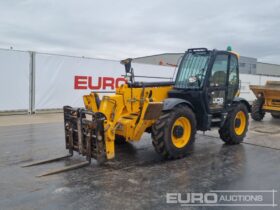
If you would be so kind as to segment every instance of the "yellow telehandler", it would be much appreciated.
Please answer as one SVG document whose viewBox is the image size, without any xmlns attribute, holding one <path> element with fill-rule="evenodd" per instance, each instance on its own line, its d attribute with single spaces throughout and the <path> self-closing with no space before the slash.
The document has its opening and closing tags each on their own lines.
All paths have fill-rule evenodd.
<svg viewBox="0 0 280 210">
<path fill-rule="evenodd" d="M 73 108 L 69 106 L 64 106 L 64 119 L 66 147 L 72 156 L 75 151 L 87 158 L 87 163 L 82 163 L 46 174 L 47 175 L 79 167 L 91 162 L 92 157 L 101 163 L 115 157 L 115 141 L 124 142 L 139 141 L 144 132 L 151 133 L 151 140 L 156 152 L 166 159 L 175 159 L 185 157 L 195 140 L 195 135 L 197 130 L 205 131 L 209 130 L 214 126 L 218 126 L 221 139 L 227 144 L 238 144 L 244 140 L 248 126 L 248 113 L 251 109 L 249 104 L 244 98 L 236 97 L 239 87 L 239 79 L 238 54 L 230 50 L 225 51 L 219 50 L 209 50 L 205 48 L 194 48 L 186 51 L 180 63 L 175 82 L 135 82 L 133 68 L 131 67 L 132 59 L 127 59 L 120 62 L 125 65 L 127 83 L 117 88 L 114 95 L 106 96 L 100 99 L 98 93 L 93 92 L 83 97 L 85 108 Z M 70 156 L 69 155 L 61 157 L 34 163 L 27 166 L 48 162 Z"/>
</svg>

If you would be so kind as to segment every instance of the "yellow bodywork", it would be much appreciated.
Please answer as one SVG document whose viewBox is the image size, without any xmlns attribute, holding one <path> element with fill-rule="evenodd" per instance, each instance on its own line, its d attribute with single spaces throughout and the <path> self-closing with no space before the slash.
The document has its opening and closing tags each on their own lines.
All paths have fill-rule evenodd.
<svg viewBox="0 0 280 210">
<path fill-rule="evenodd" d="M 106 153 L 108 159 L 114 158 L 115 154 L 115 136 L 119 135 L 123 137 L 128 141 L 138 141 L 146 130 L 151 127 L 160 115 L 163 107 L 163 100 L 167 98 L 167 93 L 173 86 L 155 87 L 136 87 L 130 88 L 126 83 L 120 87 L 116 89 L 116 94 L 108 96 L 103 96 L 99 108 L 96 101 L 96 93 L 92 92 L 88 95 L 84 95 L 83 98 L 86 109 L 96 112 L 101 112 L 106 116 L 106 120 L 104 122 Z"/>
<path fill-rule="evenodd" d="M 262 86 L 252 85 L 250 85 L 250 88 L 256 96 L 257 97 L 263 97 L 264 99 L 263 110 L 268 111 L 273 111 L 280 112 L 280 82 L 278 81 L 267 81 L 266 85 Z"/>
</svg>

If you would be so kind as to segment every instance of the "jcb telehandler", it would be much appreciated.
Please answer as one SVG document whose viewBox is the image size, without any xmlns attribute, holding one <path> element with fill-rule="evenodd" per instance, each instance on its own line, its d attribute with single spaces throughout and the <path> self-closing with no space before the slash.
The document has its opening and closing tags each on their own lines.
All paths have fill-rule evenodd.
<svg viewBox="0 0 280 210">
<path fill-rule="evenodd" d="M 73 150 L 86 157 L 89 163 L 93 157 L 100 162 L 115 157 L 115 141 L 127 142 L 140 140 L 144 132 L 151 133 L 152 142 L 155 149 L 163 158 L 170 159 L 182 158 L 187 154 L 195 140 L 195 135 L 197 130 L 205 131 L 209 130 L 214 126 L 218 126 L 221 139 L 227 144 L 237 144 L 243 141 L 248 127 L 248 111 L 250 111 L 250 105 L 245 99 L 236 97 L 239 87 L 239 79 L 238 54 L 231 51 L 209 50 L 205 48 L 194 48 L 186 51 L 180 63 L 175 82 L 135 82 L 133 70 L 131 66 L 132 59 L 127 59 L 120 62 L 125 65 L 126 75 L 128 82 L 117 89 L 115 95 L 105 96 L 100 100 L 98 93 L 93 92 L 83 97 L 85 108 L 73 108 L 69 106 L 64 106 L 64 119 L 66 147 L 73 156 Z"/>
</svg>

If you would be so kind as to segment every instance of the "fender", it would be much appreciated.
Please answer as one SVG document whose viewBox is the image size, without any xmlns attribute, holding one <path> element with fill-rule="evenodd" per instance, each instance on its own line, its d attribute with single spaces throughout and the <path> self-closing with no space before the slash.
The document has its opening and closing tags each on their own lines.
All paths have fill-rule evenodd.
<svg viewBox="0 0 280 210">
<path fill-rule="evenodd" d="M 183 99 L 177 98 L 168 98 L 164 100 L 163 105 L 163 109 L 161 110 L 165 111 L 173 109 L 174 107 L 180 104 L 183 104 L 189 106 L 193 111 L 194 109 L 194 108 L 192 104 L 188 101 Z"/>
<path fill-rule="evenodd" d="M 234 103 L 244 103 L 245 104 L 247 108 L 249 113 L 251 112 L 251 106 L 247 100 L 241 97 L 234 97 L 233 102 Z"/>
</svg>

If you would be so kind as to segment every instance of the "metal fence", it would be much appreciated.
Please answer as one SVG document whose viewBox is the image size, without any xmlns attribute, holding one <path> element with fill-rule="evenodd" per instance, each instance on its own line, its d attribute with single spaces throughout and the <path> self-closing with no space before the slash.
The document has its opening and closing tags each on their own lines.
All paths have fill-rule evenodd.
<svg viewBox="0 0 280 210">
<path fill-rule="evenodd" d="M 105 93 L 113 92 L 117 86 L 124 82 L 123 76 L 124 72 L 124 68 L 118 61 L 114 60 L 98 59 L 85 57 L 81 57 L 35 52 L 0 49 L 0 70 L 1 74 L 0 81 L 0 110 L 1 114 L 22 113 L 27 113 L 31 114 L 36 112 L 55 111 L 60 110 L 64 104 L 78 107 L 83 106 L 82 101 L 82 95 L 87 94 L 91 91 L 97 91 Z M 136 79 L 147 81 L 151 81 L 172 80 L 174 68 L 134 63 L 133 67 L 135 71 Z"/>
</svg>

